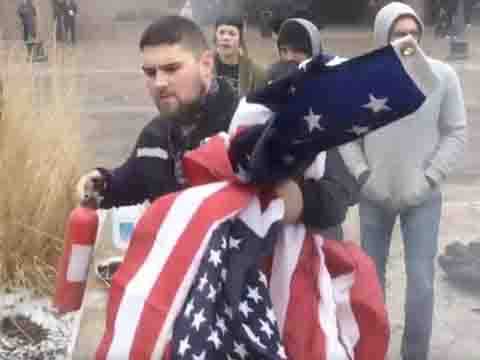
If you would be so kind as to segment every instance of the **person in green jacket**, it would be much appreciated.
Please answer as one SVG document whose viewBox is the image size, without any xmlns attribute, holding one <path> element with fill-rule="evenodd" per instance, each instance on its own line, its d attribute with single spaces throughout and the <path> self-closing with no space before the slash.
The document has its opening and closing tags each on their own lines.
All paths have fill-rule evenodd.
<svg viewBox="0 0 480 360">
<path fill-rule="evenodd" d="M 253 90 L 265 85 L 265 72 L 263 68 L 257 64 L 248 56 L 248 52 L 245 43 L 243 27 L 243 21 L 240 17 L 234 16 L 221 16 L 216 21 L 214 42 L 215 44 L 215 70 L 217 76 L 228 81 L 238 94 L 241 97 Z"/>
</svg>

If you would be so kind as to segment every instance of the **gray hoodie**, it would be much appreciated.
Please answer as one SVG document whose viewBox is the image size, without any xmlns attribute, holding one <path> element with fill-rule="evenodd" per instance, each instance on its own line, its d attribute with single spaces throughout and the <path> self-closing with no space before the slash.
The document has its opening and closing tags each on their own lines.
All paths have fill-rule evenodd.
<svg viewBox="0 0 480 360">
<path fill-rule="evenodd" d="M 422 106 L 414 113 L 401 120 L 367 135 L 363 140 L 345 145 L 341 149 L 341 153 L 351 173 L 357 178 L 366 170 L 370 170 L 371 174 L 361 190 L 364 197 L 382 207 L 392 210 L 399 210 L 420 205 L 429 198 L 451 172 L 464 154 L 467 136 L 467 120 L 462 91 L 458 77 L 452 67 L 438 60 L 428 59 L 433 71 L 439 80 L 435 89 Z M 402 3 L 394 2 L 381 9 L 375 18 L 374 35 L 378 47 L 387 45 L 390 30 L 396 19 L 403 15 L 410 15 L 416 18 L 423 32 L 423 24 L 412 8 Z"/>
</svg>

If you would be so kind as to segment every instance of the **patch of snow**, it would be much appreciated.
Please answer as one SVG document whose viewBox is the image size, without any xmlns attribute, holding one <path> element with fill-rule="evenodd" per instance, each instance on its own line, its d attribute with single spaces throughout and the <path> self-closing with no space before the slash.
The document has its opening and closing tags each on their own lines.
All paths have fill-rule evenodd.
<svg viewBox="0 0 480 360">
<path fill-rule="evenodd" d="M 13 360 L 22 359 L 27 360 L 31 359 L 40 360 L 66 360 L 68 351 L 72 337 L 73 330 L 77 322 L 78 313 L 70 313 L 59 317 L 49 298 L 32 296 L 27 290 L 18 290 L 11 293 L 0 293 L 0 325 L 6 318 L 12 318 L 18 315 L 22 315 L 30 319 L 33 323 L 38 325 L 48 331 L 46 338 L 36 344 L 29 342 L 23 342 L 2 332 L 2 327 L 0 327 L 0 360 Z"/>
</svg>

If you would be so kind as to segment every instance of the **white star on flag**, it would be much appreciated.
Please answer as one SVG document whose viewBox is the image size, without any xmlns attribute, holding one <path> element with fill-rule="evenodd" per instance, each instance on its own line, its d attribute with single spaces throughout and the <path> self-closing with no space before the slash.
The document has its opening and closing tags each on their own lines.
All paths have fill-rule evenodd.
<svg viewBox="0 0 480 360">
<path fill-rule="evenodd" d="M 280 358 L 285 359 L 287 359 L 287 357 L 285 352 L 285 348 L 279 343 L 278 344 L 278 349 L 277 354 Z"/>
<path fill-rule="evenodd" d="M 369 127 L 365 126 L 358 126 L 354 125 L 352 129 L 348 130 L 348 132 L 352 132 L 356 134 L 358 136 L 360 136 L 368 132 L 369 131 Z"/>
<path fill-rule="evenodd" d="M 247 298 L 253 299 L 252 300 L 257 304 L 263 299 L 260 295 L 259 293 L 259 289 L 257 287 L 253 288 L 252 288 L 249 286 L 247 286 L 248 291 Z"/>
<path fill-rule="evenodd" d="M 261 320 L 263 319 L 259 319 L 261 326 L 260 331 L 264 332 L 270 340 L 271 337 L 274 333 L 270 326 L 270 324 L 266 321 Z"/>
<path fill-rule="evenodd" d="M 180 356 L 184 356 L 187 350 L 188 351 L 191 347 L 191 346 L 189 343 L 189 335 L 187 335 L 184 339 L 180 341 L 178 352 L 178 353 Z"/>
<path fill-rule="evenodd" d="M 241 239 L 236 239 L 232 237 L 231 239 L 230 237 L 230 247 L 231 249 L 235 249 L 239 250 L 240 249 L 240 245 L 242 241 Z"/>
<path fill-rule="evenodd" d="M 193 354 L 193 360 L 206 360 L 206 352 L 204 349 L 201 354 L 197 355 Z"/>
<path fill-rule="evenodd" d="M 257 345 L 263 349 L 264 349 L 268 348 L 260 341 L 260 337 L 259 336 L 255 336 L 255 334 L 250 327 L 244 324 L 242 324 L 242 326 L 250 340 Z"/>
<path fill-rule="evenodd" d="M 221 264 L 221 251 L 219 250 L 212 250 L 214 249 L 210 250 L 210 256 L 208 262 L 213 264 L 215 268 L 220 264 Z"/>
<path fill-rule="evenodd" d="M 205 272 L 203 277 L 200 279 L 199 284 L 197 288 L 199 291 L 203 291 L 204 288 L 207 283 L 208 285 L 208 280 L 207 273 Z"/>
<path fill-rule="evenodd" d="M 184 314 L 186 318 L 189 318 L 191 314 L 191 313 L 194 309 L 194 299 L 193 297 L 187 305 Z"/>
<path fill-rule="evenodd" d="M 254 311 L 248 306 L 248 305 L 247 301 L 242 301 L 239 306 L 239 311 L 246 317 L 244 318 L 248 318 L 249 314 L 250 313 Z"/>
<path fill-rule="evenodd" d="M 318 128 L 320 131 L 325 130 L 321 125 L 320 127 L 319 121 L 322 117 L 322 115 L 318 115 L 314 113 L 312 108 L 310 108 L 309 111 L 308 115 L 304 116 L 304 120 L 306 120 L 309 128 L 309 132 L 311 132 L 316 128 Z"/>
<path fill-rule="evenodd" d="M 383 111 L 387 111 L 391 110 L 391 108 L 385 104 L 388 102 L 388 98 L 376 98 L 373 94 L 369 94 L 369 103 L 361 106 L 368 109 L 369 109 L 376 113 Z"/>
<path fill-rule="evenodd" d="M 233 312 L 231 307 L 227 305 L 226 306 L 224 311 L 226 315 L 231 319 L 229 320 L 233 320 Z"/>
<path fill-rule="evenodd" d="M 217 293 L 216 289 L 211 285 L 209 285 L 209 293 L 207 297 L 207 299 L 213 301 L 211 302 L 215 302 L 215 300 Z"/>
<path fill-rule="evenodd" d="M 214 345 L 216 350 L 218 350 L 220 347 L 222 343 L 219 337 L 218 332 L 219 331 L 213 330 L 212 330 L 210 335 L 207 339 L 207 341 L 212 342 Z"/>
<path fill-rule="evenodd" d="M 267 317 L 273 325 L 274 324 L 276 323 L 276 318 L 275 314 L 273 310 L 273 308 L 268 308 L 266 314 Z"/>
<path fill-rule="evenodd" d="M 234 353 L 238 354 L 242 360 L 249 355 L 246 349 L 244 344 L 240 343 L 237 343 L 235 340 L 233 344 L 234 346 Z"/>
<path fill-rule="evenodd" d="M 194 318 L 192 323 L 192 327 L 199 331 L 201 324 L 206 321 L 206 319 L 204 315 L 204 309 L 201 309 L 200 311 L 194 314 Z"/>
<path fill-rule="evenodd" d="M 225 319 L 217 315 L 217 318 L 216 325 L 221 331 L 224 336 L 225 334 L 228 330 L 226 326 Z"/>
</svg>

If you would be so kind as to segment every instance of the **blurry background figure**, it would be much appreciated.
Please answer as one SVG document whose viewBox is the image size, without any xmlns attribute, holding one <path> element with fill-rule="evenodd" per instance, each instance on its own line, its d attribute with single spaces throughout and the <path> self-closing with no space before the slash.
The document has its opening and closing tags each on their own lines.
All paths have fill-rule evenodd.
<svg viewBox="0 0 480 360">
<path fill-rule="evenodd" d="M 182 16 L 191 20 L 193 20 L 193 16 L 191 3 L 190 0 L 187 0 L 186 2 L 180 11 L 180 16 Z"/>
<path fill-rule="evenodd" d="M 65 39 L 65 1 L 63 0 L 52 0 L 53 19 L 54 19 L 56 26 L 56 40 L 62 43 Z"/>
<path fill-rule="evenodd" d="M 222 9 L 222 0 L 189 0 L 191 7 L 192 15 L 192 19 L 198 24 L 202 26 L 205 25 L 209 25 L 213 23 L 217 17 L 219 9 Z"/>
<path fill-rule="evenodd" d="M 454 20 L 458 8 L 459 2 L 459 0 L 442 0 L 442 6 L 445 10 L 446 11 L 447 31 L 447 37 L 451 36 L 455 36 Z"/>
<path fill-rule="evenodd" d="M 20 4 L 17 10 L 18 15 L 22 24 L 23 30 L 23 38 L 25 42 L 28 42 L 34 40 L 36 36 L 36 10 L 31 0 L 23 0 Z"/>
<path fill-rule="evenodd" d="M 64 41 L 70 41 L 73 46 L 76 41 L 76 19 L 78 12 L 78 7 L 75 0 L 66 0 L 64 7 Z"/>
<path fill-rule="evenodd" d="M 449 23 L 449 19 L 445 5 L 445 0 L 434 0 L 432 4 L 432 16 L 434 24 L 434 33 L 436 37 L 442 38 L 447 36 L 448 34 L 450 24 Z"/>
<path fill-rule="evenodd" d="M 472 23 L 472 13 L 474 12 L 474 8 L 477 3 L 479 3 L 479 0 L 464 0 L 465 12 L 465 23 L 467 27 L 470 27 Z"/>
<path fill-rule="evenodd" d="M 249 57 L 244 37 L 244 22 L 241 16 L 230 15 L 226 15 L 218 18 L 216 22 L 214 39 L 215 47 L 215 69 L 217 77 L 224 79 L 228 82 L 239 96 L 244 96 L 249 92 L 264 85 L 265 83 L 265 71 Z"/>
</svg>

